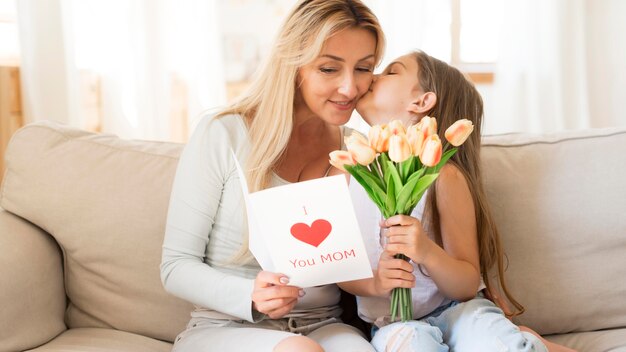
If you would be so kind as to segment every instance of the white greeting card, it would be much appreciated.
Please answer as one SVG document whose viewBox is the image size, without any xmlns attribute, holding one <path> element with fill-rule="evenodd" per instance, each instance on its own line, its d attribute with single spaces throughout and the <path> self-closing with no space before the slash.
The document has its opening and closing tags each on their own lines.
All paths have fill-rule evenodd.
<svg viewBox="0 0 626 352">
<path fill-rule="evenodd" d="M 372 271 L 359 228 L 345 177 L 341 175 L 290 184 L 249 193 L 244 175 L 238 162 L 235 158 L 241 182 L 247 209 L 250 244 L 250 250 L 264 270 L 283 273 L 290 278 L 290 285 L 308 287 L 372 277 Z"/>
</svg>

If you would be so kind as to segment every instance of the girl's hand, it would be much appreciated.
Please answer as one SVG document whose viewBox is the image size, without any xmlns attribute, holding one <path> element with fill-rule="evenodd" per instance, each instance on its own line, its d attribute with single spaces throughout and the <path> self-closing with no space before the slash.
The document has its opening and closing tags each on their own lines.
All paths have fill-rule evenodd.
<svg viewBox="0 0 626 352">
<path fill-rule="evenodd" d="M 395 259 L 392 253 L 384 251 L 381 255 L 378 265 L 378 267 L 374 274 L 374 282 L 377 295 L 381 297 L 388 297 L 392 289 L 399 287 L 410 288 L 415 287 L 415 276 L 412 274 L 413 270 L 413 266 L 407 261 L 400 259 Z"/>
<path fill-rule="evenodd" d="M 252 295 L 252 308 L 261 313 L 265 314 L 272 319 L 278 319 L 289 313 L 293 308 L 297 302 L 298 298 L 304 296 L 304 290 L 298 287 L 287 285 L 289 281 L 288 277 L 282 274 L 274 273 L 265 271 L 261 271 L 257 276 L 254 283 L 254 289 Z"/>
<path fill-rule="evenodd" d="M 413 262 L 421 264 L 425 262 L 429 250 L 428 249 L 433 243 L 428 237 L 425 232 L 420 221 L 414 217 L 403 215 L 396 215 L 381 221 L 380 226 L 386 229 L 385 234 L 387 241 L 385 250 L 394 254 L 403 254 L 411 259 Z"/>
</svg>

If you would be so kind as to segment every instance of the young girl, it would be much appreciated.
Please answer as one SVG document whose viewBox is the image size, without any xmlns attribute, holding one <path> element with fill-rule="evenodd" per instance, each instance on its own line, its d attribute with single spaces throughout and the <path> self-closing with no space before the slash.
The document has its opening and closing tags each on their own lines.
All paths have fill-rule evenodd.
<svg viewBox="0 0 626 352">
<path fill-rule="evenodd" d="M 358 103 L 357 110 L 370 125 L 387 123 L 393 119 L 399 119 L 407 126 L 418 122 L 425 116 L 437 117 L 438 131 L 444 131 L 458 119 L 465 118 L 473 121 L 474 131 L 456 154 L 441 171 L 437 181 L 424 196 L 411 216 L 397 215 L 381 221 L 381 214 L 356 181 L 350 185 L 357 208 L 357 214 L 371 261 L 378 264 L 373 278 L 339 284 L 343 289 L 358 296 L 360 317 L 374 324 L 372 344 L 379 351 L 547 351 L 546 346 L 538 336 L 518 328 L 504 315 L 502 311 L 480 293 L 484 287 L 493 293 L 498 285 L 516 310 L 512 315 L 523 313 L 523 307 L 511 296 L 503 279 L 503 254 L 498 233 L 490 213 L 481 181 L 480 164 L 480 133 L 483 111 L 482 99 L 473 85 L 456 69 L 422 52 L 416 52 L 401 57 L 389 64 L 382 74 L 376 75 L 369 90 Z M 395 287 L 412 288 L 414 320 L 407 323 L 393 323 L 389 322 L 390 292 Z M 398 252 L 406 255 L 412 262 L 393 258 Z M 498 282 L 493 282 L 489 274 L 495 265 Z"/>
</svg>

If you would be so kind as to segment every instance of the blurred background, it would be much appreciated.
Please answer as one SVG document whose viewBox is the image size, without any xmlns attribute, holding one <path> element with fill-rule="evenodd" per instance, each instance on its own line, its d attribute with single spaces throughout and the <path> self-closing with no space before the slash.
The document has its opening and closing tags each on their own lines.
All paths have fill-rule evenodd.
<svg viewBox="0 0 626 352">
<path fill-rule="evenodd" d="M 184 142 L 198 119 L 205 111 L 228 103 L 247 86 L 252 75 L 271 45 L 278 26 L 294 4 L 295 0 L 0 0 L 0 146 L 4 148 L 12 132 L 21 125 L 37 120 L 50 119 L 88 130 L 113 133 L 125 138 L 164 140 Z M 392 59 L 411 50 L 420 49 L 461 69 L 475 82 L 485 101 L 485 132 L 490 134 L 516 132 L 540 132 L 626 125 L 626 0 L 365 0 L 380 19 L 388 40 L 384 61 L 377 71 Z M 356 114 L 350 122 L 356 127 L 363 127 Z"/>
</svg>

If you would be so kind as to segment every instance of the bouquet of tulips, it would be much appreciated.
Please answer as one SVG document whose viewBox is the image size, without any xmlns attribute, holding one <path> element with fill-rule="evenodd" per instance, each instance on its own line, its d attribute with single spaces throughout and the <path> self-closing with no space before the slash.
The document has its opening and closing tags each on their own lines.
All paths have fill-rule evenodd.
<svg viewBox="0 0 626 352">
<path fill-rule="evenodd" d="M 365 190 L 370 198 L 377 206 L 385 218 L 400 214 L 410 215 L 427 189 L 438 177 L 439 171 L 456 152 L 458 147 L 469 137 L 473 130 L 473 123 L 466 119 L 458 120 L 446 130 L 445 137 L 448 142 L 444 148 L 437 132 L 437 122 L 435 118 L 426 116 L 418 123 L 407 128 L 398 120 L 393 120 L 389 124 L 372 126 L 368 134 L 368 140 L 356 132 L 345 139 L 347 151 L 339 150 L 330 153 L 330 164 L 349 173 Z M 392 290 L 391 305 L 391 318 L 394 322 L 398 314 L 403 322 L 412 319 L 411 288 L 396 288 Z M 395 257 L 408 260 L 402 253 Z M 448 150 L 449 145 L 454 146 Z"/>
</svg>

